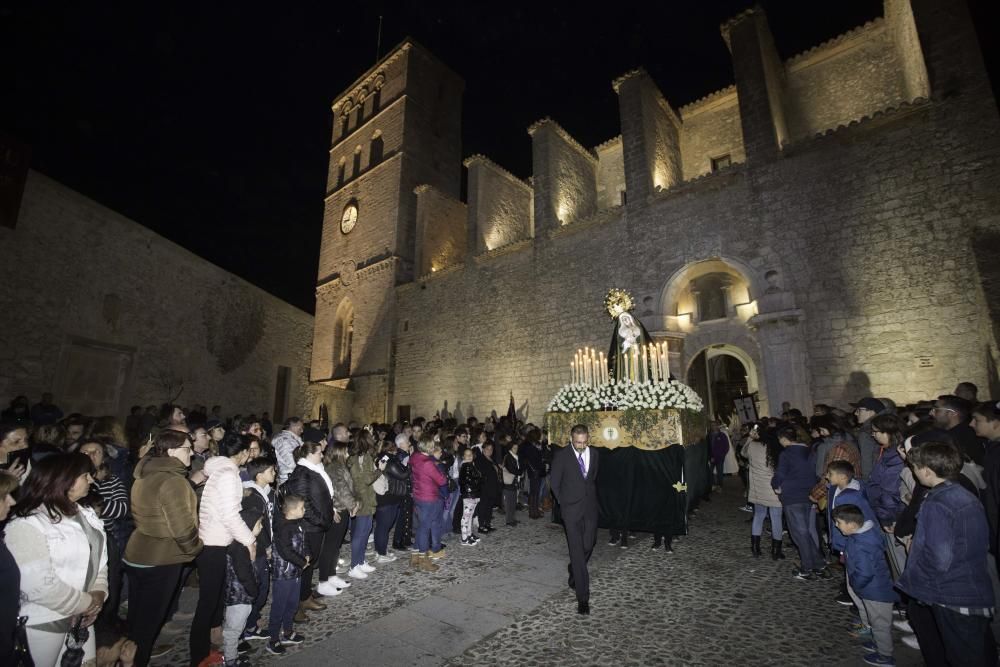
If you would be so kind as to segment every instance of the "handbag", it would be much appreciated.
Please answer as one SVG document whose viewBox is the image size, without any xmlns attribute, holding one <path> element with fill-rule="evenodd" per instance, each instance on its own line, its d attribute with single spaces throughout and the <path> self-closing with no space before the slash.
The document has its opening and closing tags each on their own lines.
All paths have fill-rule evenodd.
<svg viewBox="0 0 1000 667">
<path fill-rule="evenodd" d="M 372 484 L 374 490 L 377 495 L 385 495 L 388 491 L 389 485 L 388 480 L 384 474 L 379 474 L 379 476 Z"/>
<path fill-rule="evenodd" d="M 81 667 L 84 659 L 84 647 L 89 637 L 89 630 L 82 626 L 82 615 L 75 622 L 66 637 L 66 649 L 63 653 L 60 662 L 60 667 Z"/>
<path fill-rule="evenodd" d="M 12 667 L 36 667 L 31 655 L 25 628 L 28 616 L 21 616 L 17 618 L 13 634 L 13 660 Z"/>
</svg>

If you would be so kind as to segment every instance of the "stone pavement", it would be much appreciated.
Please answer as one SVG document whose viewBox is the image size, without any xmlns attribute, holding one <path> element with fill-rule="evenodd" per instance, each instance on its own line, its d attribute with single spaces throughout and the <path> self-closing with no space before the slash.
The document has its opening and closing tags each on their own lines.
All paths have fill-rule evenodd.
<svg viewBox="0 0 1000 667">
<path fill-rule="evenodd" d="M 566 586 L 566 552 L 562 531 L 545 520 L 522 520 L 517 528 L 502 527 L 474 547 L 461 547 L 453 535 L 439 573 L 411 574 L 406 557 L 386 566 L 328 602 L 330 607 L 297 628 L 308 640 L 279 659 L 264 652 L 262 642 L 254 642 L 253 664 L 293 667 L 301 665 L 446 665 L 450 667 L 594 665 L 862 665 L 860 643 L 847 635 L 850 609 L 832 602 L 837 590 L 836 582 L 802 582 L 791 577 L 795 548 L 788 547 L 789 560 L 774 562 L 767 556 L 769 538 L 764 538 L 765 556 L 759 560 L 749 557 L 749 515 L 739 511 L 738 480 L 727 480 L 729 488 L 693 516 L 690 535 L 675 540 L 673 555 L 651 550 L 651 538 L 644 534 L 626 550 L 607 545 L 607 531 L 600 531 L 592 565 L 592 613 L 588 618 L 576 615 L 573 592 Z M 175 634 L 176 649 L 154 665 L 185 665 L 187 634 Z M 899 665 L 921 665 L 919 654 L 896 642 L 896 656 Z"/>
</svg>

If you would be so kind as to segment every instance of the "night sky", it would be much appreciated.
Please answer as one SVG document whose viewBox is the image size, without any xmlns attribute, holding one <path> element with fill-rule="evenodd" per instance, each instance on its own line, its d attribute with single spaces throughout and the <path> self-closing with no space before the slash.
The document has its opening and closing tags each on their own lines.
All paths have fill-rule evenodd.
<svg viewBox="0 0 1000 667">
<path fill-rule="evenodd" d="M 731 59 L 719 33 L 719 23 L 751 5 L 750 0 L 691 2 L 604 2 L 605 12 L 581 12 L 579 2 L 289 2 L 285 3 L 161 2 L 0 2 L 0 52 L 3 58 L 0 130 L 30 145 L 33 167 L 305 310 L 312 313 L 333 99 L 375 62 L 378 15 L 383 14 L 382 55 L 409 34 L 464 77 L 463 156 L 482 152 L 523 178 L 530 175 L 531 153 L 526 127 L 539 118 L 551 115 L 582 143 L 590 147 L 620 133 L 613 78 L 637 66 L 645 66 L 675 108 L 732 83 Z M 815 2 L 763 1 L 781 57 L 788 57 L 881 14 L 882 1 Z M 979 35 L 989 61 L 994 61 L 998 3 L 977 0 L 971 3 L 977 24 L 993 32 Z"/>
</svg>

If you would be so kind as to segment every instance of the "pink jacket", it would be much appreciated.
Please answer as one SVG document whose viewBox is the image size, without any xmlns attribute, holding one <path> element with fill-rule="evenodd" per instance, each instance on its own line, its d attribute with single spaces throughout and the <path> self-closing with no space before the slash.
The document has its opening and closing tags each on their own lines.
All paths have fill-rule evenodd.
<svg viewBox="0 0 1000 667">
<path fill-rule="evenodd" d="M 243 489 L 237 465 L 227 456 L 213 456 L 205 462 L 204 473 L 209 477 L 203 488 L 199 511 L 199 536 L 205 546 L 228 546 L 234 539 L 247 546 L 255 543 L 255 537 L 240 516 Z"/>
<path fill-rule="evenodd" d="M 410 457 L 409 464 L 412 474 L 412 492 L 414 501 L 432 502 L 440 499 L 439 487 L 447 482 L 444 475 L 437 467 L 433 458 L 420 452 L 416 452 Z"/>
</svg>

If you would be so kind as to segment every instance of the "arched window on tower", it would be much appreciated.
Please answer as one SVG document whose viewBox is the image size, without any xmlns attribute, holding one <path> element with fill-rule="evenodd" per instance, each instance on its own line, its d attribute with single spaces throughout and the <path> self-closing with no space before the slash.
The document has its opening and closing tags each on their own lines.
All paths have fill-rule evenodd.
<svg viewBox="0 0 1000 667">
<path fill-rule="evenodd" d="M 727 318 L 729 307 L 728 291 L 732 282 L 730 277 L 723 273 L 710 273 L 694 279 L 691 283 L 691 292 L 697 299 L 698 321 L 707 321 Z"/>
<path fill-rule="evenodd" d="M 340 140 L 346 137 L 348 133 L 349 125 L 349 113 L 343 113 L 341 123 Z"/>
<path fill-rule="evenodd" d="M 350 376 L 351 370 L 351 356 L 353 339 L 354 319 L 354 309 L 349 300 L 345 299 L 338 307 L 335 318 L 333 342 L 333 378 L 345 378 Z"/>
<path fill-rule="evenodd" d="M 381 95 L 381 88 L 376 88 L 372 96 L 372 114 L 377 113 L 380 107 Z"/>
<path fill-rule="evenodd" d="M 343 185 L 345 181 L 346 162 L 345 158 L 342 157 L 339 162 L 338 166 L 337 177 L 337 185 L 338 187 Z"/>
<path fill-rule="evenodd" d="M 353 165 L 352 178 L 356 178 L 360 175 L 361 167 L 361 146 L 357 146 L 354 153 L 353 161 Z"/>
<path fill-rule="evenodd" d="M 356 129 L 361 126 L 364 115 L 364 102 L 363 100 L 356 106 L 357 112 L 356 123 L 355 127 Z"/>
<path fill-rule="evenodd" d="M 384 143 L 383 137 L 381 131 L 377 131 L 370 141 L 369 168 L 381 162 L 383 157 Z"/>
</svg>

